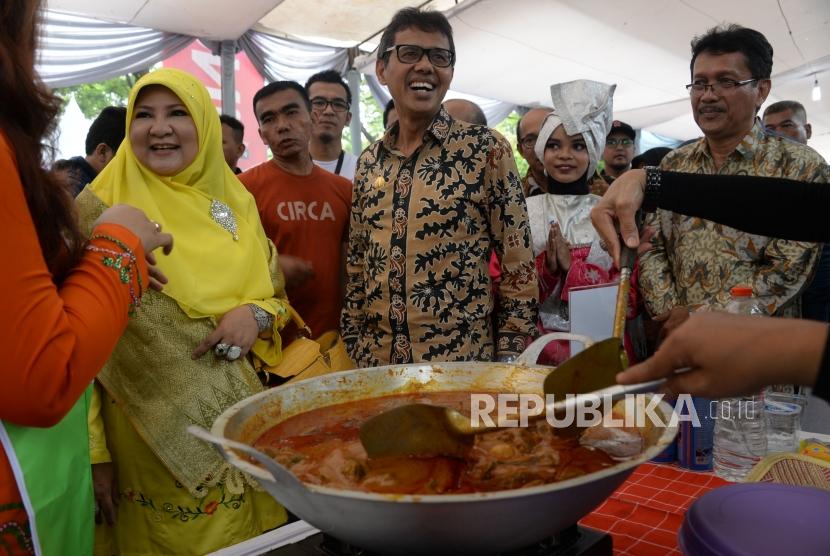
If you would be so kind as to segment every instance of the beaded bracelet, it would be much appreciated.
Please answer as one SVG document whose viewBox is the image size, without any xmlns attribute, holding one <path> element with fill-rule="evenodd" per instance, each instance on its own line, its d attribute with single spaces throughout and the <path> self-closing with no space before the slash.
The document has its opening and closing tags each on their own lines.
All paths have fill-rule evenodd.
<svg viewBox="0 0 830 556">
<path fill-rule="evenodd" d="M 144 290 L 140 274 L 137 270 L 137 265 L 136 258 L 132 250 L 125 244 L 116 238 L 102 234 L 95 234 L 91 236 L 90 241 L 97 239 L 108 241 L 112 243 L 122 250 L 120 251 L 97 246 L 89 242 L 86 246 L 86 250 L 102 254 L 102 261 L 104 265 L 117 271 L 121 282 L 129 285 L 129 290 L 131 301 L 130 314 L 134 314 L 134 309 L 141 306 L 141 299 Z M 136 294 L 133 284 L 132 276 L 135 275 L 138 288 L 138 293 Z"/>
<path fill-rule="evenodd" d="M 642 209 L 645 212 L 652 212 L 656 211 L 661 191 L 661 182 L 662 176 L 661 172 L 657 167 L 651 166 L 645 167 L 646 179 Z"/>
</svg>

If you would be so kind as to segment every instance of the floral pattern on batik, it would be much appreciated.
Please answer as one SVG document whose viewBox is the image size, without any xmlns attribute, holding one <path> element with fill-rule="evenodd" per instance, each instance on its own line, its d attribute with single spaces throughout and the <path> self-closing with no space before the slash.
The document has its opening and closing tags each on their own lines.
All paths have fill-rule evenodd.
<svg viewBox="0 0 830 556">
<path fill-rule="evenodd" d="M 398 127 L 394 126 L 361 155 L 356 172 L 350 226 L 350 241 L 347 260 L 347 291 L 341 323 L 343 337 L 352 358 L 360 367 L 434 360 L 492 360 L 496 354 L 518 354 L 534 334 L 538 291 L 522 188 L 509 145 L 499 134 L 487 128 L 454 121 L 442 108 L 426 131 L 422 146 L 408 158 L 395 149 Z M 494 249 L 502 264 L 503 276 L 499 288 L 499 309 L 493 320 L 494 302 L 488 270 L 489 257 Z"/>
<path fill-rule="evenodd" d="M 676 306 L 723 308 L 730 299 L 730 288 L 742 284 L 750 285 L 769 313 L 781 316 L 798 316 L 800 312 L 800 294 L 810 282 L 820 250 L 817 244 L 789 241 L 750 234 L 709 221 L 658 209 L 644 223 L 656 229 L 652 249 L 640 257 L 640 290 L 650 313 L 656 316 Z M 748 175 L 780 177 L 809 182 L 826 182 L 825 162 L 820 155 L 810 148 L 787 139 L 766 133 L 758 121 L 720 168 L 716 169 L 705 139 L 673 151 L 666 156 L 661 165 L 661 169 L 686 173 Z"/>
</svg>

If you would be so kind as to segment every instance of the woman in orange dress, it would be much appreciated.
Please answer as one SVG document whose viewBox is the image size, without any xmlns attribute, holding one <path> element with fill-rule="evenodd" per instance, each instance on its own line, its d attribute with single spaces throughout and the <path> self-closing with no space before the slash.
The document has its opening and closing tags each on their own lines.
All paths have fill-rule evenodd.
<svg viewBox="0 0 830 556">
<path fill-rule="evenodd" d="M 86 409 L 79 401 L 110 354 L 127 325 L 129 308 L 140 303 L 141 292 L 154 283 L 158 288 L 165 278 L 153 268 L 152 250 L 163 245 L 168 252 L 173 240 L 139 210 L 125 205 L 114 206 L 100 216 L 88 240 L 79 233 L 66 191 L 43 170 L 44 140 L 52 129 L 60 101 L 49 93 L 36 76 L 33 67 L 40 3 L 27 0 L 4 0 L 0 5 L 0 220 L 4 225 L 0 248 L 6 261 L 0 277 L 0 380 L 0 554 L 65 554 L 69 545 L 80 554 L 91 552 L 93 509 L 90 470 L 78 461 L 87 450 Z"/>
</svg>

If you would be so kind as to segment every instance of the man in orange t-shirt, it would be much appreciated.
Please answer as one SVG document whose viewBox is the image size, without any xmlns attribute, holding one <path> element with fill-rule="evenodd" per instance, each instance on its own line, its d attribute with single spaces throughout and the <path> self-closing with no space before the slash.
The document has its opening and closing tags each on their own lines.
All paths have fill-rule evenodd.
<svg viewBox="0 0 830 556">
<path fill-rule="evenodd" d="M 316 338 L 326 331 L 338 329 L 343 299 L 343 260 L 350 213 L 352 185 L 348 180 L 326 171 L 313 164 L 309 151 L 311 128 L 310 103 L 304 88 L 291 80 L 270 83 L 255 94 L 253 104 L 259 127 L 258 132 L 263 141 L 271 150 L 274 158 L 237 176 L 254 196 L 266 234 L 276 244 L 281 267 L 285 275 L 287 293 L 292 305 L 304 319 Z"/>
</svg>

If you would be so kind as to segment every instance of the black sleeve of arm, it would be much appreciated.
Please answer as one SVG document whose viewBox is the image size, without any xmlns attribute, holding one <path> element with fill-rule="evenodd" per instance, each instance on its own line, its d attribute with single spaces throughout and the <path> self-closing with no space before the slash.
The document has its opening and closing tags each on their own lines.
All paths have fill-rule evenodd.
<svg viewBox="0 0 830 556">
<path fill-rule="evenodd" d="M 824 352 L 818 376 L 812 392 L 816 396 L 830 402 L 830 334 L 828 334 Z"/>
<path fill-rule="evenodd" d="M 682 173 L 663 171 L 660 196 L 657 203 L 659 208 L 686 215 L 699 217 L 751 233 L 789 240 L 821 242 L 830 242 L 830 226 L 826 215 L 830 209 L 830 185 L 822 183 L 809 183 L 780 178 L 774 178 L 739 175 L 717 175 Z"/>
</svg>

